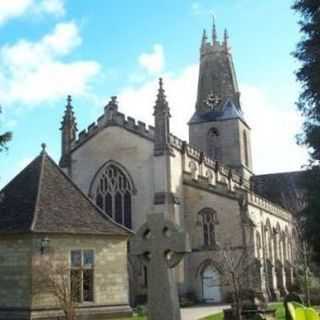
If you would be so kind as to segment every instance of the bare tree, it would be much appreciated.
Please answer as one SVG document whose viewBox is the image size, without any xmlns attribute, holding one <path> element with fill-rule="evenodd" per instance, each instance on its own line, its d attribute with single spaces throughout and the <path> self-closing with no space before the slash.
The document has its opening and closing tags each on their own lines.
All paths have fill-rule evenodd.
<svg viewBox="0 0 320 320">
<path fill-rule="evenodd" d="M 296 235 L 297 239 L 295 239 L 296 247 L 296 263 L 298 274 L 298 276 L 302 274 L 302 280 L 303 288 L 305 299 L 305 303 L 309 306 L 311 305 L 310 296 L 310 286 L 311 282 L 310 278 L 311 274 L 310 267 L 311 247 L 304 237 L 303 222 L 298 220 L 295 226 Z M 300 280 L 301 283 L 301 279 L 297 279 Z"/>
<path fill-rule="evenodd" d="M 76 320 L 76 310 L 78 292 L 79 292 L 81 284 L 79 279 L 73 276 L 69 266 L 64 260 L 58 259 L 49 255 L 44 256 L 40 256 L 39 261 L 35 269 L 34 275 L 34 287 L 36 292 L 40 294 L 45 292 L 51 294 L 59 308 L 63 311 L 66 320 Z"/>
<path fill-rule="evenodd" d="M 230 243 L 222 246 L 218 245 L 218 250 L 220 270 L 223 276 L 223 281 L 226 285 L 230 286 L 233 305 L 234 316 L 236 320 L 241 320 L 241 317 L 244 301 L 248 301 L 249 297 L 248 294 L 252 295 L 250 298 L 254 299 L 254 292 L 261 284 L 260 272 L 257 259 L 252 255 L 248 253 L 250 248 L 242 246 L 232 246 Z"/>
</svg>

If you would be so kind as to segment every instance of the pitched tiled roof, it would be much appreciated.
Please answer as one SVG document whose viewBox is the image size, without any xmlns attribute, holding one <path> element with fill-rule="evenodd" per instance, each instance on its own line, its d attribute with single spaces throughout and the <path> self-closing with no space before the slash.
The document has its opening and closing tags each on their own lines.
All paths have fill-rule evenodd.
<svg viewBox="0 0 320 320">
<path fill-rule="evenodd" d="M 303 171 L 298 171 L 294 172 L 289 172 L 272 174 L 258 175 L 252 177 L 251 179 L 253 190 L 258 194 L 267 199 L 280 205 L 284 208 L 292 212 L 298 213 L 303 209 L 305 205 L 304 192 L 302 184 Z"/>
<path fill-rule="evenodd" d="M 131 232 L 124 227 L 119 225 L 97 207 L 72 181 L 55 163 L 44 151 L 38 156 L 8 184 L 0 192 L 0 233 L 42 232 L 49 233 L 97 234 L 112 235 L 127 235 Z"/>
</svg>

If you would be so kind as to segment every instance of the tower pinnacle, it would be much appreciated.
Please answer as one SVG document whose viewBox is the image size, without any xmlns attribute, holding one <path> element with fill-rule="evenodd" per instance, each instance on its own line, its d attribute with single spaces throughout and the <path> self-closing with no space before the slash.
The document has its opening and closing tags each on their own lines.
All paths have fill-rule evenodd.
<svg viewBox="0 0 320 320">
<path fill-rule="evenodd" d="M 229 36 L 228 31 L 226 28 L 224 31 L 224 47 L 227 52 L 229 50 L 229 46 L 228 41 L 229 43 Z"/>
<path fill-rule="evenodd" d="M 62 138 L 60 166 L 63 168 L 67 168 L 70 169 L 71 164 L 70 153 L 72 145 L 76 138 L 77 126 L 76 119 L 73 110 L 72 104 L 72 99 L 71 95 L 68 95 L 64 115 L 61 124 L 61 138 Z"/>
<path fill-rule="evenodd" d="M 212 33 L 212 43 L 214 46 L 217 41 L 217 34 L 216 29 L 215 18 L 213 14 L 212 20 L 213 18 Z"/>
<path fill-rule="evenodd" d="M 203 29 L 203 32 L 201 46 L 202 48 L 206 45 L 208 37 L 207 36 L 206 29 Z"/>
<path fill-rule="evenodd" d="M 170 150 L 170 127 L 169 123 L 170 115 L 170 111 L 168 103 L 166 99 L 165 91 L 163 87 L 163 81 L 161 77 L 159 80 L 159 87 L 156 101 L 154 109 L 155 125 L 155 131 L 154 154 L 157 155 L 161 155 Z"/>
<path fill-rule="evenodd" d="M 73 96 L 69 95 L 67 97 L 67 107 L 72 107 L 71 102 L 72 104 L 72 97 Z"/>
</svg>

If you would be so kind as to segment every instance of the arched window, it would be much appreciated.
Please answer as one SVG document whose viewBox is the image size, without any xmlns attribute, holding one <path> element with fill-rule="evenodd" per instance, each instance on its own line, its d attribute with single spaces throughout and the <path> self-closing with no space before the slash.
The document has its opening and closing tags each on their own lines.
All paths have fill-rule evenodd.
<svg viewBox="0 0 320 320">
<path fill-rule="evenodd" d="M 266 255 L 267 257 L 272 263 L 274 255 L 273 254 L 273 238 L 271 225 L 269 220 L 268 218 L 264 229 L 265 231 L 265 237 Z"/>
<path fill-rule="evenodd" d="M 287 259 L 287 241 L 286 234 L 283 230 L 282 235 L 282 237 L 281 237 L 283 249 L 282 248 L 283 252 L 283 261 L 282 261 L 284 264 Z"/>
<path fill-rule="evenodd" d="M 96 203 L 103 211 L 114 219 L 118 223 L 132 229 L 132 203 L 133 185 L 128 175 L 117 165 L 113 163 L 110 163 L 102 169 L 94 181 L 92 193 Z"/>
<path fill-rule="evenodd" d="M 260 261 L 262 258 L 262 253 L 261 255 L 262 246 L 260 233 L 257 230 L 256 233 L 256 256 Z"/>
<path fill-rule="evenodd" d="M 248 139 L 247 134 L 245 130 L 243 130 L 243 140 L 244 150 L 245 164 L 248 168 L 249 165 L 249 160 L 248 143 Z"/>
<path fill-rule="evenodd" d="M 220 161 L 222 160 L 222 152 L 221 141 L 219 132 L 216 128 L 212 128 L 208 131 L 207 138 L 207 153 L 209 158 Z"/>
<path fill-rule="evenodd" d="M 207 208 L 200 210 L 199 215 L 200 215 L 202 219 L 203 233 L 203 243 L 204 247 L 211 248 L 215 248 L 216 246 L 216 232 L 215 228 L 216 224 L 218 224 L 216 213 L 213 209 Z"/>
</svg>

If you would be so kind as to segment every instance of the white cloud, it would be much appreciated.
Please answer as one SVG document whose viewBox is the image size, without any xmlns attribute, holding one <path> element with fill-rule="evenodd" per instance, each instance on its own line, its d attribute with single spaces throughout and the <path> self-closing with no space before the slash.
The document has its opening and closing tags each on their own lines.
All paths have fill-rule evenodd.
<svg viewBox="0 0 320 320">
<path fill-rule="evenodd" d="M 0 3 L 0 25 L 1 25 L 7 22 L 11 19 L 30 14 L 47 14 L 59 16 L 63 15 L 65 11 L 64 6 L 63 0 L 2 0 Z"/>
<path fill-rule="evenodd" d="M 282 106 L 273 105 L 268 100 L 264 92 L 260 88 L 250 85 L 243 85 L 241 89 L 242 91 L 242 105 L 245 112 L 245 116 L 252 129 L 252 146 L 254 165 L 254 171 L 259 174 L 264 173 L 298 170 L 307 161 L 307 154 L 305 150 L 295 144 L 295 134 L 299 132 L 300 128 L 301 122 L 297 113 L 294 109 L 288 111 Z M 188 140 L 188 130 L 187 123 L 190 119 L 194 111 L 195 106 L 196 92 L 198 73 L 198 65 L 191 65 L 178 74 L 164 74 L 164 85 L 172 115 L 171 122 L 171 131 L 176 135 L 185 140 Z M 152 114 L 157 92 L 157 80 L 151 80 L 137 86 L 132 86 L 121 90 L 119 95 L 120 111 L 137 119 L 153 125 L 154 120 Z"/>
<path fill-rule="evenodd" d="M 54 14 L 52 15 L 62 16 L 65 12 L 64 4 L 62 0 L 42 0 L 37 7 L 34 9 L 37 10 L 41 13 L 44 12 L 42 13 Z"/>
<path fill-rule="evenodd" d="M 148 73 L 152 74 L 156 74 L 162 72 L 165 63 L 164 52 L 162 45 L 156 43 L 153 47 L 153 52 L 149 53 L 143 53 L 139 56 L 138 61 L 141 67 L 142 66 Z"/>
<path fill-rule="evenodd" d="M 199 1 L 193 1 L 191 5 L 191 10 L 193 15 L 213 15 L 215 10 L 207 8 L 202 5 Z"/>
<path fill-rule="evenodd" d="M 46 35 L 37 42 L 33 42 L 25 40 L 21 40 L 12 45 L 5 45 L 0 50 L 0 99 L 5 104 L 11 104 L 15 102 L 20 102 L 26 104 L 38 104 L 49 100 L 53 100 L 70 93 L 80 95 L 88 93 L 90 81 L 98 74 L 100 68 L 99 64 L 94 61 L 78 61 L 64 62 L 64 58 L 71 53 L 77 47 L 81 44 L 81 39 L 77 25 L 74 22 L 58 23 L 52 32 Z"/>
<path fill-rule="evenodd" d="M 294 103 L 292 103 L 292 108 L 284 108 L 287 106 L 275 105 L 270 102 L 265 93 L 260 89 L 251 85 L 241 85 L 242 97 L 242 103 L 245 113 L 245 117 L 252 129 L 252 147 L 255 172 L 264 173 L 288 171 L 301 169 L 301 166 L 307 163 L 307 152 L 305 148 L 297 146 L 295 136 L 297 133 L 301 132 L 302 121 L 294 107 Z"/>
<path fill-rule="evenodd" d="M 194 106 L 196 94 L 196 82 L 198 70 L 198 65 L 191 65 L 183 70 L 180 74 L 175 75 L 171 74 L 166 74 L 163 76 L 164 80 L 164 86 L 172 115 L 171 130 L 174 134 L 179 136 L 180 138 L 187 139 L 187 128 L 186 124 L 189 120 L 194 110 Z M 143 121 L 150 125 L 153 125 L 154 120 L 152 115 L 158 88 L 158 80 L 154 79 L 137 86 L 133 86 L 122 89 L 119 94 L 119 100 L 121 111 L 136 118 L 138 120 Z M 174 120 L 179 119 L 179 121 Z"/>
</svg>

